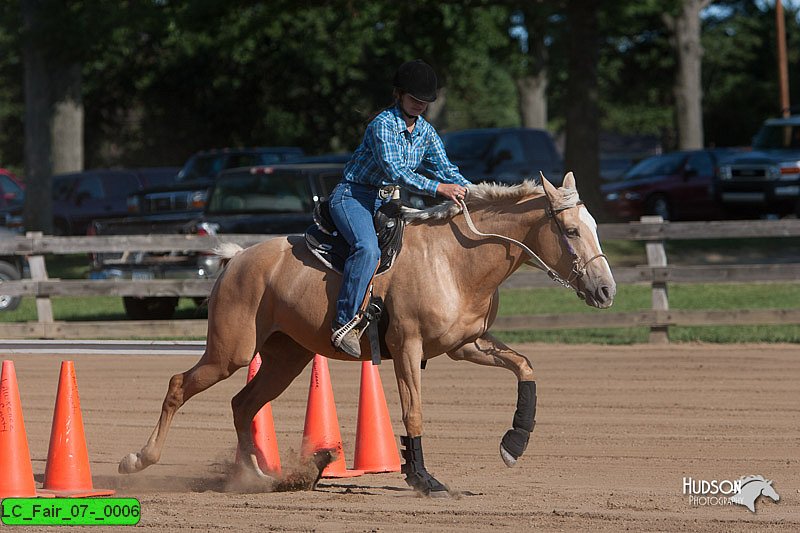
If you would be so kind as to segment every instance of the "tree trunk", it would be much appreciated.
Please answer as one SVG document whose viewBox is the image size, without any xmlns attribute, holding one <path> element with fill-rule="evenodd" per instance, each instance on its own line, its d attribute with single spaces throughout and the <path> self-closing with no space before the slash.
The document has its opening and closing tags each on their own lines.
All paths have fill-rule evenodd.
<svg viewBox="0 0 800 533">
<path fill-rule="evenodd" d="M 523 127 L 539 128 L 546 129 L 548 117 L 547 114 L 548 110 L 547 105 L 546 93 L 548 82 L 547 70 L 541 70 L 538 75 L 530 75 L 516 80 L 516 85 L 519 97 L 520 113 Z"/>
<path fill-rule="evenodd" d="M 601 219 L 604 209 L 600 188 L 599 165 L 599 118 L 597 70 L 598 62 L 599 34 L 597 12 L 601 7 L 601 0 L 572 0 L 567 3 L 567 15 L 569 35 L 567 99 L 565 153 L 565 171 L 573 171 L 582 198 L 592 212 Z"/>
<path fill-rule="evenodd" d="M 677 71 L 673 90 L 675 99 L 675 110 L 678 135 L 678 144 L 680 149 L 699 149 L 704 147 L 701 74 L 702 55 L 700 11 L 709 4 L 709 0 L 683 0 L 679 14 L 676 19 L 665 14 L 665 21 L 672 32 L 677 61 Z"/>
<path fill-rule="evenodd" d="M 26 230 L 52 233 L 52 175 L 56 173 L 83 170 L 83 108 L 81 96 L 81 65 L 64 60 L 62 55 L 49 50 L 38 29 L 43 12 L 42 3 L 36 0 L 22 0 L 22 8 L 26 33 L 23 48 L 25 103 L 25 169 L 26 195 L 24 211 L 24 225 Z"/>
</svg>

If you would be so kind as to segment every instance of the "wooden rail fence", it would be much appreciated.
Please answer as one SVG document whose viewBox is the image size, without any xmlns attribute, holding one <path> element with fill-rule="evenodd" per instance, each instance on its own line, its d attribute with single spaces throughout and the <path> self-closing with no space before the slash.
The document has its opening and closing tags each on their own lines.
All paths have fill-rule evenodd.
<svg viewBox="0 0 800 533">
<path fill-rule="evenodd" d="M 668 288 L 669 283 L 738 282 L 796 282 L 800 280 L 800 263 L 744 265 L 702 265 L 674 266 L 668 264 L 664 241 L 674 240 L 800 237 L 800 220 L 691 222 L 663 222 L 657 217 L 646 217 L 640 222 L 601 225 L 598 230 L 602 241 L 627 240 L 645 242 L 648 265 L 613 268 L 617 284 L 649 284 L 652 289 L 652 309 L 635 312 L 602 312 L 498 317 L 493 328 L 499 330 L 524 330 L 598 327 L 649 327 L 651 343 L 666 343 L 670 326 L 697 325 L 749 325 L 800 324 L 800 309 L 707 310 L 693 311 L 669 309 Z M 51 296 L 164 296 L 203 297 L 209 295 L 213 280 L 65 280 L 48 278 L 44 255 L 113 252 L 209 251 L 222 242 L 235 242 L 245 247 L 275 236 L 267 235 L 184 236 L 170 235 L 59 237 L 30 234 L 0 241 L 0 255 L 16 254 L 27 257 L 32 279 L 2 282 L 2 294 L 36 297 L 38 318 L 36 322 L 0 323 L 0 338 L 31 338 L 52 339 L 205 337 L 206 320 L 134 321 L 94 322 L 54 320 L 50 303 Z M 554 285 L 542 272 L 525 270 L 515 274 L 504 284 L 504 288 L 549 287 Z"/>
</svg>

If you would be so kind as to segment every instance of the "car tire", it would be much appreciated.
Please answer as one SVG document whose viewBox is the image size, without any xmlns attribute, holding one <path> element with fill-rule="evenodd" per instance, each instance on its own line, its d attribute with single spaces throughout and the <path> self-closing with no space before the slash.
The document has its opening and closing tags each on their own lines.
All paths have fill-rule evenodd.
<svg viewBox="0 0 800 533">
<path fill-rule="evenodd" d="M 146 297 L 142 298 L 136 297 L 123 297 L 123 303 L 126 314 L 131 320 L 167 320 L 173 318 L 178 302 L 179 297 Z"/>
<path fill-rule="evenodd" d="M 666 196 L 658 195 L 650 198 L 647 202 L 645 209 L 645 214 L 650 215 L 661 216 L 663 220 L 673 220 L 673 212 L 669 201 Z"/>
<path fill-rule="evenodd" d="M 0 285 L 4 281 L 11 281 L 21 279 L 21 274 L 17 267 L 10 263 L 4 261 L 0 261 Z M 19 305 L 22 298 L 21 296 L 13 296 L 0 294 L 0 312 L 7 311 L 14 311 Z"/>
</svg>

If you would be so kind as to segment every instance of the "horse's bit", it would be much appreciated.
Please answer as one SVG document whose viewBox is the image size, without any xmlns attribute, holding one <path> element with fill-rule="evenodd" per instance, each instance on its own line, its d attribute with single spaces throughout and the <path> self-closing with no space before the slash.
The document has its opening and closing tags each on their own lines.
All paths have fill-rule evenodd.
<svg viewBox="0 0 800 533">
<path fill-rule="evenodd" d="M 580 200 L 573 206 L 568 207 L 555 211 L 549 203 L 548 197 L 547 217 L 554 219 L 563 240 L 573 257 L 572 268 L 566 281 L 525 244 L 512 238 L 497 234 L 482 233 L 474 225 L 464 200 L 459 198 L 458 202 L 461 207 L 468 226 L 472 232 L 479 236 L 498 238 L 517 245 L 522 248 L 525 253 L 531 257 L 526 263 L 546 272 L 549 278 L 567 288 L 571 288 L 577 292 L 581 291 L 573 284 L 586 275 L 588 264 L 599 258 L 608 258 L 602 253 L 598 254 L 585 261 L 581 266 L 581 259 L 570 243 L 563 228 L 556 217 L 559 212 L 584 204 Z"/>
</svg>

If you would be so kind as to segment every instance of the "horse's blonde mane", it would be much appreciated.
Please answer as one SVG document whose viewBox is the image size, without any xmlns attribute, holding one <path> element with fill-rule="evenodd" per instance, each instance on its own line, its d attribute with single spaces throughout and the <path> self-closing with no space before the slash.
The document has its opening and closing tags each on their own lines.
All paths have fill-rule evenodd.
<svg viewBox="0 0 800 533">
<path fill-rule="evenodd" d="M 466 200 L 467 207 L 471 209 L 491 205 L 503 200 L 510 199 L 515 200 L 535 195 L 544 195 L 544 188 L 532 180 L 526 180 L 519 184 L 511 185 L 505 185 L 494 183 L 483 183 L 471 185 Z M 438 220 L 449 219 L 461 212 L 461 206 L 454 202 L 450 201 L 425 209 L 403 208 L 403 219 L 410 223 L 428 220 Z M 563 195 L 562 199 L 553 208 L 557 210 L 575 206 L 579 200 L 576 189 L 558 189 Z"/>
<path fill-rule="evenodd" d="M 749 476 L 743 477 L 738 481 L 741 481 L 741 485 L 743 486 L 748 483 L 754 481 L 761 481 L 769 483 L 769 480 L 765 479 L 762 475 L 751 475 Z"/>
</svg>

